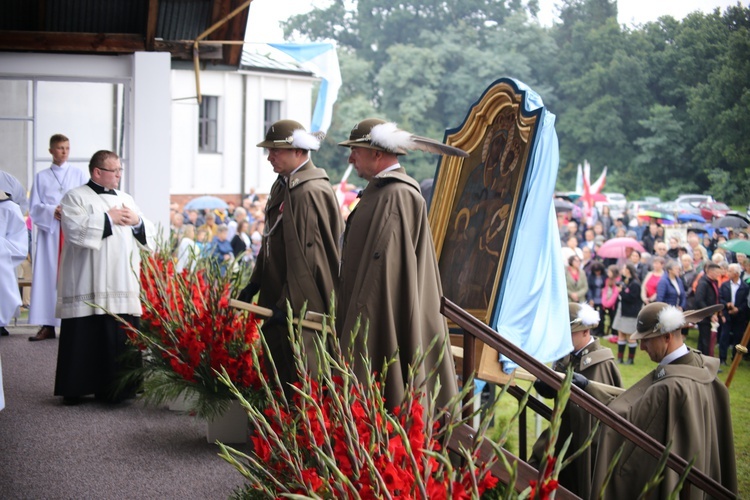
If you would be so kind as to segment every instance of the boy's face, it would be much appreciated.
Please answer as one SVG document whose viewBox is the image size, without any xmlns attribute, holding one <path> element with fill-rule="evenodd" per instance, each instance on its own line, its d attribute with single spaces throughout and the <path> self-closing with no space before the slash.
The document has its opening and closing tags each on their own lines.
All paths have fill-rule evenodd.
<svg viewBox="0 0 750 500">
<path fill-rule="evenodd" d="M 61 165 L 67 161 L 69 154 L 69 141 L 63 141 L 61 142 L 55 143 L 50 147 L 49 151 L 53 158 L 53 163 L 57 165 Z"/>
</svg>

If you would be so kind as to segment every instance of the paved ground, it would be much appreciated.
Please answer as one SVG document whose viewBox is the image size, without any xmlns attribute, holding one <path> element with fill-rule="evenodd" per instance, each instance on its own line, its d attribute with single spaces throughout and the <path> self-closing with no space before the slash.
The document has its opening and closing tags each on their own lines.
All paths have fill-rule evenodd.
<svg viewBox="0 0 750 500">
<path fill-rule="evenodd" d="M 242 484 L 242 478 L 236 470 L 217 456 L 218 448 L 205 440 L 205 423 L 192 417 L 172 412 L 165 408 L 145 407 L 138 401 L 112 406 L 90 400 L 78 406 L 66 407 L 61 404 L 61 398 L 53 396 L 54 378 L 58 341 L 27 342 L 27 338 L 36 332 L 36 327 L 20 325 L 8 327 L 10 337 L 0 337 L 0 351 L 6 407 L 0 414 L 0 499 L 148 499 L 182 499 L 227 498 L 234 488 Z"/>
</svg>

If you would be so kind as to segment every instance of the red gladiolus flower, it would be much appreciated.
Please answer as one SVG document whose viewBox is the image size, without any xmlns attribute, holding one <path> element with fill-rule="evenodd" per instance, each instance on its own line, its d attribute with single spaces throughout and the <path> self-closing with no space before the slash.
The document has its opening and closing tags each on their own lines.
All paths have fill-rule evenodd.
<svg viewBox="0 0 750 500">
<path fill-rule="evenodd" d="M 271 448 L 266 440 L 258 436 L 253 436 L 250 438 L 253 444 L 253 451 L 258 457 L 261 462 L 269 462 L 271 459 Z"/>
<path fill-rule="evenodd" d="M 312 491 L 317 492 L 323 485 L 323 481 L 318 475 L 316 470 L 312 468 L 309 468 L 302 470 L 302 477 L 305 484 L 309 486 Z"/>
</svg>

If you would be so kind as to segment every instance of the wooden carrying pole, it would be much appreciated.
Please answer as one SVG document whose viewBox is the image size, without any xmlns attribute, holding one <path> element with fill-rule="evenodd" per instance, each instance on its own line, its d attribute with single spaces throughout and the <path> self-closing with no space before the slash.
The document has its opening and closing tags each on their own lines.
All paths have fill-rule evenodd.
<svg viewBox="0 0 750 500">
<path fill-rule="evenodd" d="M 749 323 L 744 333 L 741 343 L 735 346 L 735 354 L 733 358 L 732 364 L 725 383 L 726 387 L 729 388 L 735 373 L 744 354 L 746 354 L 747 350 L 746 346 L 750 340 L 750 323 Z"/>
<path fill-rule="evenodd" d="M 441 312 L 458 326 L 464 330 L 464 344 L 465 356 L 464 360 L 465 374 L 471 373 L 473 369 L 474 338 L 478 339 L 511 359 L 521 367 L 554 389 L 560 390 L 562 381 L 554 371 L 529 355 L 470 314 L 443 296 L 441 307 Z M 570 400 L 657 459 L 663 455 L 666 446 L 649 435 L 576 386 L 571 386 Z M 735 495 L 722 485 L 698 469 L 693 468 L 688 471 L 687 481 L 716 499 L 734 499 Z M 688 467 L 688 461 L 670 451 L 666 465 L 681 476 Z M 472 364 L 468 364 L 469 359 Z"/>
<path fill-rule="evenodd" d="M 615 397 L 625 392 L 625 389 L 620 387 L 610 385 L 591 380 L 589 380 L 589 384 L 602 390 Z M 519 368 L 514 372 L 517 379 L 529 381 L 533 382 L 537 380 L 537 377 L 522 368 Z M 555 372 L 561 379 L 565 377 L 565 374 L 560 372 Z"/>
<path fill-rule="evenodd" d="M 230 299 L 229 306 L 248 311 L 265 318 L 269 318 L 273 316 L 273 310 L 259 306 L 255 304 L 245 302 L 235 299 Z M 308 313 L 308 319 L 300 320 L 296 318 L 292 321 L 296 325 L 300 324 L 305 328 L 317 331 L 322 331 L 323 327 L 322 323 L 310 320 L 309 315 L 317 313 Z M 326 325 L 326 329 L 330 334 L 331 330 L 330 327 Z"/>
</svg>

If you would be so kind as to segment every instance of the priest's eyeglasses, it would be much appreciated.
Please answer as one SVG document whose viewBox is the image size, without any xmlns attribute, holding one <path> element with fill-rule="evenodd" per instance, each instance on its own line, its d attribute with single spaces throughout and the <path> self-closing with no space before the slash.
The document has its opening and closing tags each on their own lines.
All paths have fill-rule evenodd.
<svg viewBox="0 0 750 500">
<path fill-rule="evenodd" d="M 95 167 L 102 171 L 110 172 L 115 173 L 121 173 L 126 169 L 122 168 L 112 169 L 108 169 L 100 167 Z"/>
</svg>

